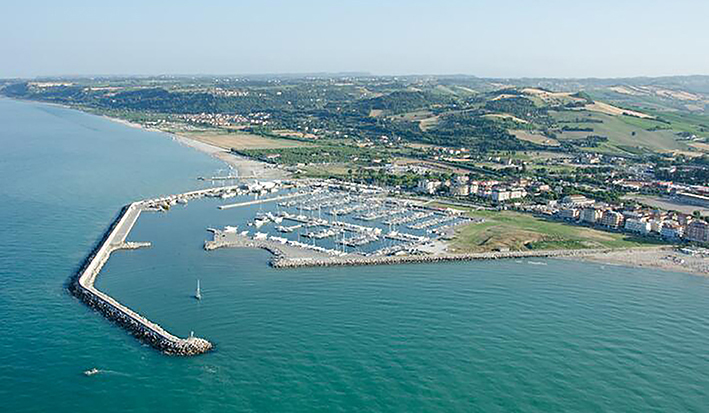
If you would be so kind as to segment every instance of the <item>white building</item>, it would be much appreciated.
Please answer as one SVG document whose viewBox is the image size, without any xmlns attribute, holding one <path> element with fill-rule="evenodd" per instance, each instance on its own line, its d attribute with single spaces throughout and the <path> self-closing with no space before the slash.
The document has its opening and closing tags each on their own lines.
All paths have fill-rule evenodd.
<svg viewBox="0 0 709 413">
<path fill-rule="evenodd" d="M 595 223 L 601 219 L 603 215 L 603 211 L 602 210 L 590 207 L 587 207 L 582 210 L 580 214 L 580 221 L 588 223 Z"/>
<path fill-rule="evenodd" d="M 525 197 L 528 193 L 522 188 L 511 188 L 510 191 L 510 199 L 516 199 Z"/>
<path fill-rule="evenodd" d="M 709 243 L 709 224 L 705 221 L 699 219 L 695 219 L 688 224 L 685 237 L 689 240 L 692 241 L 704 243 Z"/>
<path fill-rule="evenodd" d="M 561 203 L 573 206 L 585 206 L 595 204 L 595 200 L 589 199 L 582 195 L 569 195 L 562 198 Z"/>
<path fill-rule="evenodd" d="M 643 234 L 647 234 L 651 231 L 651 227 L 649 222 L 645 219 L 641 218 L 630 218 L 626 220 L 624 228 L 628 231 Z"/>
<path fill-rule="evenodd" d="M 560 211 L 559 212 L 559 217 L 566 220 L 577 220 L 579 216 L 579 210 L 575 208 L 567 208 Z"/>
<path fill-rule="evenodd" d="M 491 197 L 493 201 L 498 202 L 503 202 L 510 199 L 510 193 L 508 190 L 500 188 L 496 188 L 492 190 Z"/>
<path fill-rule="evenodd" d="M 666 221 L 662 227 L 660 231 L 660 235 L 666 239 L 677 240 L 683 237 L 684 233 L 684 227 L 678 223 L 674 221 Z"/>
<path fill-rule="evenodd" d="M 452 188 L 452 193 L 457 196 L 468 196 L 470 193 L 470 186 L 466 184 L 458 184 L 453 187 Z"/>
<path fill-rule="evenodd" d="M 422 193 L 431 194 L 435 193 L 436 191 L 442 184 L 440 181 L 424 179 L 418 182 L 417 187 L 417 191 Z"/>
<path fill-rule="evenodd" d="M 650 228 L 651 232 L 660 233 L 662 228 L 663 228 L 664 222 L 663 220 L 659 219 L 652 219 L 648 221 L 650 224 Z"/>
<path fill-rule="evenodd" d="M 617 228 L 622 225 L 624 219 L 622 214 L 618 212 L 610 210 L 604 212 L 602 217 L 599 223 L 604 226 L 611 228 Z"/>
</svg>

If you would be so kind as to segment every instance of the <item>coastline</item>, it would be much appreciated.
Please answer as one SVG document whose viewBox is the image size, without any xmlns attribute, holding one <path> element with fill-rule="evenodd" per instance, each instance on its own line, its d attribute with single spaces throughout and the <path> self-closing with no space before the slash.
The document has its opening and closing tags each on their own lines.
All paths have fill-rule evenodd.
<svg viewBox="0 0 709 413">
<path fill-rule="evenodd" d="M 678 272 L 702 276 L 709 276 L 709 258 L 694 257 L 677 252 L 671 248 L 661 249 L 649 249 L 643 251 L 635 250 L 617 250 L 587 254 L 577 254 L 557 258 L 587 261 L 611 265 L 619 265 L 640 268 L 651 268 L 660 270 Z M 275 168 L 269 164 L 233 154 L 222 148 L 188 137 L 171 132 L 149 127 L 133 122 L 103 114 L 98 114 L 75 107 L 50 102 L 16 99 L 22 101 L 45 104 L 79 111 L 99 116 L 122 125 L 151 132 L 159 132 L 167 135 L 175 141 L 218 159 L 237 171 L 238 176 L 260 179 L 281 179 L 287 176 L 285 171 Z"/>
<path fill-rule="evenodd" d="M 611 265 L 617 265 L 638 268 L 648 268 L 652 269 L 684 273 L 706 277 L 709 277 L 709 258 L 694 256 L 682 253 L 671 247 L 651 249 L 615 250 L 602 253 L 597 253 L 565 258 Z"/>
<path fill-rule="evenodd" d="M 104 118 L 121 124 L 133 128 L 151 132 L 159 132 L 167 135 L 175 141 L 209 155 L 227 164 L 230 168 L 234 169 L 239 177 L 258 179 L 282 179 L 287 178 L 287 173 L 284 171 L 264 162 L 259 161 L 231 153 L 231 152 L 222 148 L 176 133 L 148 127 L 137 123 L 105 115 L 99 115 Z"/>
</svg>

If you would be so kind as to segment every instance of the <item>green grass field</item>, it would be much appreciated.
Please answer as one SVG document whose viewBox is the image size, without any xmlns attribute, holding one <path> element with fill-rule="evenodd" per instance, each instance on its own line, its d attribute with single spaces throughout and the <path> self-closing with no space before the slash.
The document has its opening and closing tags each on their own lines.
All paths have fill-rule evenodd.
<svg viewBox="0 0 709 413">
<path fill-rule="evenodd" d="M 671 125 L 648 119 L 642 119 L 629 116 L 616 116 L 587 111 L 575 111 L 573 112 L 551 112 L 555 119 L 568 121 L 589 119 L 602 121 L 604 123 L 584 122 L 565 123 L 564 126 L 575 127 L 593 128 L 593 132 L 565 131 L 558 135 L 559 141 L 580 139 L 590 135 L 608 136 L 608 142 L 602 145 L 605 152 L 621 151 L 626 152 L 660 151 L 691 150 L 685 143 L 678 140 L 677 130 L 668 129 Z"/>
<path fill-rule="evenodd" d="M 687 132 L 700 135 L 707 135 L 707 130 L 709 130 L 709 115 L 681 112 L 669 113 L 671 112 L 665 112 L 647 111 L 648 114 L 654 115 L 662 119 L 670 122 L 672 130 Z"/>
<path fill-rule="evenodd" d="M 510 211 L 474 211 L 468 210 L 470 216 L 486 219 L 484 223 L 467 225 L 458 230 L 451 246 L 456 252 L 480 252 L 493 251 L 500 248 L 508 248 L 513 251 L 549 249 L 624 248 L 643 246 L 659 243 L 652 240 L 638 238 L 630 235 L 603 231 L 554 221 L 550 221 L 527 214 Z M 466 209 L 462 207 L 453 207 L 460 209 Z"/>
</svg>

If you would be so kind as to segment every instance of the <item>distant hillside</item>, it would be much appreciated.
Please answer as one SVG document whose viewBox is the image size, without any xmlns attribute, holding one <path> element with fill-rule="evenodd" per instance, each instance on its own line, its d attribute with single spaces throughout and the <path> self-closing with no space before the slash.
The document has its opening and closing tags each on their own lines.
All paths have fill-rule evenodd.
<svg viewBox="0 0 709 413">
<path fill-rule="evenodd" d="M 322 74 L 317 76 L 290 75 L 231 77 L 154 77 L 48 78 L 25 81 L 7 80 L 0 82 L 0 93 L 12 97 L 60 103 L 133 120 L 177 125 L 202 119 L 200 126 L 210 125 L 219 128 L 226 124 L 209 121 L 219 115 L 227 116 L 236 128 L 258 129 L 261 133 L 284 130 L 318 139 L 347 139 L 361 145 L 383 144 L 391 146 L 393 142 L 421 143 L 454 147 L 465 147 L 478 152 L 543 150 L 561 152 L 601 152 L 632 157 L 659 154 L 702 155 L 709 147 L 709 76 L 613 79 L 486 79 L 469 76 L 374 76 L 354 74 L 330 75 Z"/>
</svg>

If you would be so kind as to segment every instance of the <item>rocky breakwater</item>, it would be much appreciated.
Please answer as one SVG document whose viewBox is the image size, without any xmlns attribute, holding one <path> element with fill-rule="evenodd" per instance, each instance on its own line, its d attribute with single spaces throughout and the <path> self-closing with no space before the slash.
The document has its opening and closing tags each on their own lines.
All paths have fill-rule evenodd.
<svg viewBox="0 0 709 413">
<path fill-rule="evenodd" d="M 354 256 L 334 257 L 323 259 L 307 259 L 307 260 L 287 258 L 281 256 L 275 257 L 271 263 L 274 268 L 318 267 L 339 266 L 376 265 L 387 265 L 409 263 L 428 263 L 456 261 L 490 260 L 520 258 L 545 258 L 580 257 L 588 255 L 610 253 L 618 249 L 578 249 L 576 250 L 517 251 L 502 252 L 468 253 L 453 253 L 430 255 L 404 255 L 382 256 Z M 646 250 L 641 247 L 637 250 Z"/>
<path fill-rule="evenodd" d="M 191 335 L 187 338 L 182 338 L 172 335 L 157 324 L 140 315 L 94 287 L 95 280 L 112 252 L 121 249 L 133 249 L 150 246 L 149 243 L 126 242 L 125 239 L 148 201 L 142 201 L 125 206 L 97 246 L 86 259 L 80 270 L 70 283 L 70 291 L 88 305 L 106 317 L 124 328 L 137 338 L 166 354 L 173 355 L 189 356 L 201 354 L 210 350 L 214 347 L 209 341 Z"/>
</svg>

